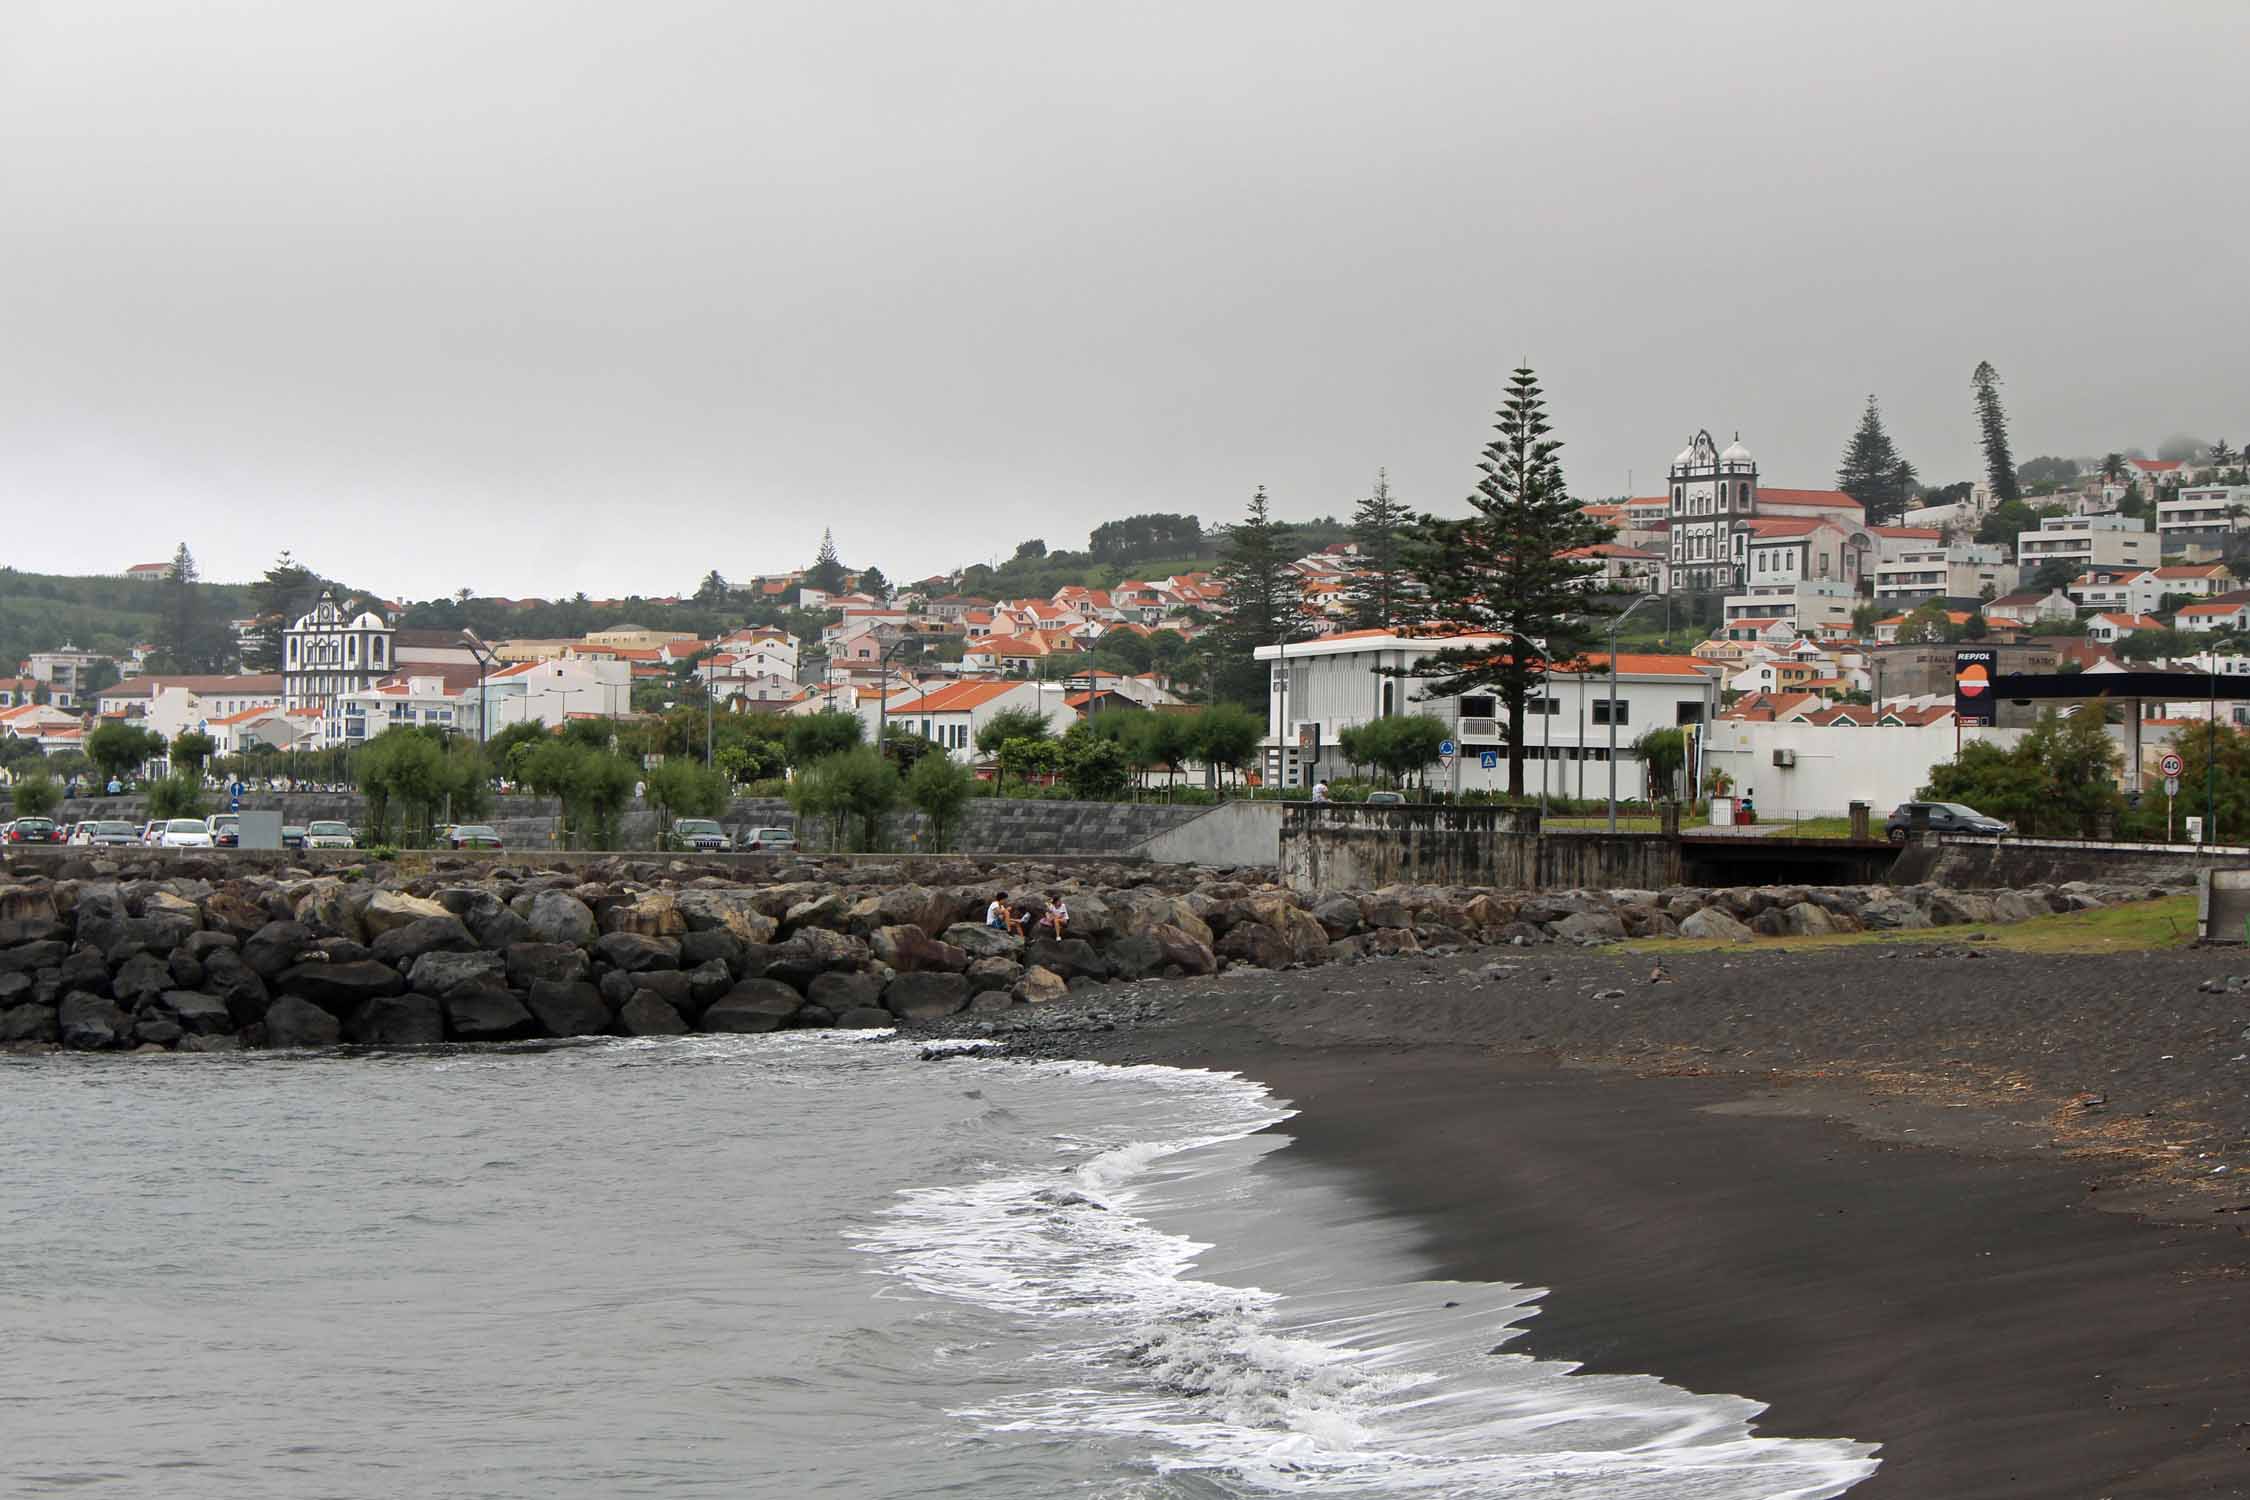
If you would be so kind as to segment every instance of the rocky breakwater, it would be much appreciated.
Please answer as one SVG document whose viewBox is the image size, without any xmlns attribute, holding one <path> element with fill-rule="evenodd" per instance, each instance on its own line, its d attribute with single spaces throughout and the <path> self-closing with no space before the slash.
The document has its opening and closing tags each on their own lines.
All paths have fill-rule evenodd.
<svg viewBox="0 0 2250 1500">
<path fill-rule="evenodd" d="M 2000 893 L 1876 887 L 1518 893 L 1413 886 L 1309 898 L 1211 871 L 948 864 L 911 873 L 959 878 L 918 884 L 903 867 L 866 866 L 813 879 L 750 886 L 682 864 L 618 861 L 571 872 L 466 866 L 405 878 L 374 865 L 341 876 L 300 870 L 227 878 L 224 864 L 130 878 L 48 879 L 32 873 L 0 887 L 0 1045 L 16 1051 L 56 1048 L 188 1051 L 776 1030 L 785 1027 L 877 1027 L 1051 1001 L 1115 982 L 1206 975 L 1237 964 L 1277 969 L 1482 946 L 1673 937 L 1753 941 L 1759 936 L 2009 921 L 2162 893 L 2144 888 L 2061 887 Z M 1001 890 L 1065 891 L 1072 916 L 1068 937 L 1025 940 L 980 925 L 984 906 Z"/>
</svg>

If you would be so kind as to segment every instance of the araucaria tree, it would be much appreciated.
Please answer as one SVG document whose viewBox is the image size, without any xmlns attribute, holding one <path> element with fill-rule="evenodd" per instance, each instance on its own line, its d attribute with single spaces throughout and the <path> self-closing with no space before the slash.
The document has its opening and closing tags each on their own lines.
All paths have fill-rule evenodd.
<svg viewBox="0 0 2250 1500">
<path fill-rule="evenodd" d="M 1262 710 L 1268 699 L 1268 668 L 1254 657 L 1256 647 L 1304 639 L 1308 631 L 1299 579 L 1289 565 L 1293 560 L 1292 527 L 1271 518 L 1269 501 L 1263 486 L 1256 488 L 1243 521 L 1226 528 L 1224 548 L 1214 576 L 1223 584 L 1228 616 L 1209 636 L 1215 648 L 1211 696 Z"/>
<path fill-rule="evenodd" d="M 2019 499 L 2018 477 L 2012 458 L 2007 432 L 2007 420 L 1999 395 L 1999 377 L 1990 362 L 1980 362 L 1972 377 L 1989 487 L 1996 502 L 2006 503 Z"/>
<path fill-rule="evenodd" d="M 807 587 L 831 593 L 843 590 L 847 571 L 841 562 L 831 530 L 824 528 L 822 540 L 814 563 L 805 576 L 804 581 Z"/>
<path fill-rule="evenodd" d="M 1350 524 L 1359 552 L 1347 594 L 1354 629 L 1392 629 L 1402 622 L 1402 608 L 1411 593 L 1403 561 L 1403 534 L 1413 519 L 1410 510 L 1390 493 L 1386 471 L 1380 471 L 1372 492 L 1357 505 Z"/>
<path fill-rule="evenodd" d="M 1917 477 L 1915 468 L 1900 455 L 1884 426 L 1875 395 L 1869 395 L 1861 421 L 1847 447 L 1837 475 L 1837 487 L 1862 504 L 1868 525 L 1895 524 L 1908 507 Z"/>
<path fill-rule="evenodd" d="M 1608 527 L 1585 513 L 1569 495 L 1535 373 L 1523 366 L 1514 371 L 1497 423 L 1497 435 L 1484 451 L 1470 515 L 1460 520 L 1423 515 L 1415 525 L 1405 552 L 1406 568 L 1426 589 L 1419 608 L 1420 628 L 1433 635 L 1499 636 L 1499 644 L 1447 646 L 1423 658 L 1411 674 L 1427 681 L 1422 697 L 1447 697 L 1484 689 L 1500 698 L 1506 719 L 1510 794 L 1523 795 L 1525 701 L 1542 680 L 1546 661 L 1572 663 L 1597 636 L 1586 598 L 1600 564 L 1571 554 L 1607 539 Z"/>
</svg>

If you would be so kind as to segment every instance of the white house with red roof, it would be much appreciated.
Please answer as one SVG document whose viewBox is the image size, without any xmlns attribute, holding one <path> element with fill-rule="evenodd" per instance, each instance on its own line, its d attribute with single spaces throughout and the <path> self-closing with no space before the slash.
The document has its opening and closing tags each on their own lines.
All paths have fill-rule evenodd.
<svg viewBox="0 0 2250 1500">
<path fill-rule="evenodd" d="M 2043 594 L 2036 591 L 2019 591 L 2006 594 L 1985 603 L 1980 612 L 1989 625 L 2020 629 L 2029 629 L 2041 625 L 2076 621 L 2078 612 L 2075 602 L 2062 590 L 2056 589 Z"/>
<path fill-rule="evenodd" d="M 561 658 L 517 663 L 489 674 L 467 690 L 478 695 L 487 738 L 514 723 L 533 722 L 558 729 L 571 718 L 595 717 L 618 718 L 630 712 L 632 665 L 612 658 L 571 656 Z"/>
<path fill-rule="evenodd" d="M 2175 616 L 2176 628 L 2184 632 L 2204 633 L 2250 629 L 2250 599 L 2231 598 L 2200 601 L 2182 606 Z"/>
<path fill-rule="evenodd" d="M 1497 695 L 1473 690 L 1456 698 L 1429 699 L 1427 679 L 1390 675 L 1389 668 L 1410 670 L 1437 651 L 1459 645 L 1505 653 L 1512 643 L 1498 635 L 1406 636 L 1387 630 L 1356 630 L 1296 643 L 1259 646 L 1253 655 L 1269 667 L 1268 733 L 1264 743 L 1266 774 L 1303 786 L 1312 775 L 1332 778 L 1352 772 L 1336 743 L 1341 731 L 1383 716 L 1425 714 L 1444 720 L 1460 752 L 1447 784 L 1457 772 L 1461 790 L 1506 788 L 1507 748 Z M 1545 783 L 1551 791 L 1579 797 L 1581 786 L 1605 788 L 1611 728 L 1607 655 L 1596 652 L 1576 672 L 1554 672 L 1548 690 L 1527 706 L 1524 733 L 1529 788 Z M 1634 763 L 1620 778 L 1620 794 L 1639 795 L 1642 780 L 1630 745 L 1646 730 L 1699 722 L 1717 703 L 1717 670 L 1694 657 L 1620 652 L 1615 733 L 1620 760 Z M 1495 767 L 1482 766 L 1482 753 L 1495 752 Z"/>
<path fill-rule="evenodd" d="M 2149 615 L 2104 611 L 2096 614 L 2089 620 L 2085 634 L 2090 643 L 2112 645 L 2135 633 L 2164 629 L 2163 622 Z"/>
<path fill-rule="evenodd" d="M 935 742 L 956 760 L 967 764 L 977 759 L 976 736 L 995 715 L 1015 709 L 1046 714 L 1051 731 L 1059 733 L 1076 717 L 1063 701 L 1067 695 L 1058 687 L 1048 688 L 1037 682 L 980 680 L 945 683 L 904 699 L 893 697 L 886 707 L 886 727 L 897 727 Z"/>
</svg>

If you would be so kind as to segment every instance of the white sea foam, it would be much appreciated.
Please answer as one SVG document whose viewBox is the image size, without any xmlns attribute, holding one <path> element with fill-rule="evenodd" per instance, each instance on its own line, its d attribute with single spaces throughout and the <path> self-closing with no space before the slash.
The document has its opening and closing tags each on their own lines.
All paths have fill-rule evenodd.
<svg viewBox="0 0 2250 1500">
<path fill-rule="evenodd" d="M 1246 1169 L 1281 1138 L 1253 1135 L 1289 1116 L 1263 1089 L 1231 1075 L 1165 1068 L 1016 1063 L 979 1075 L 980 1086 L 999 1094 L 1012 1076 L 1064 1074 L 1101 1125 L 1032 1144 L 1049 1155 L 997 1161 L 969 1185 L 913 1189 L 854 1238 L 890 1275 L 926 1295 L 983 1309 L 1035 1332 L 1044 1350 L 1025 1390 L 958 1409 L 988 1432 L 1130 1441 L 1168 1493 L 1556 1497 L 1622 1500 L 1811 1500 L 1840 1494 L 1875 1469 L 1870 1447 L 1853 1441 L 1760 1439 L 1748 1427 L 1762 1407 L 1741 1397 L 1689 1394 L 1650 1376 L 1582 1376 L 1571 1365 L 1497 1351 L 1541 1295 L 1524 1287 L 1418 1281 L 1354 1284 L 1397 1253 L 1387 1232 L 1339 1203 L 1324 1212 Z M 1158 1225 L 1182 1216 L 1285 1245 L 1257 1257 L 1259 1286 L 1233 1285 L 1192 1274 L 1215 1247 Z"/>
</svg>

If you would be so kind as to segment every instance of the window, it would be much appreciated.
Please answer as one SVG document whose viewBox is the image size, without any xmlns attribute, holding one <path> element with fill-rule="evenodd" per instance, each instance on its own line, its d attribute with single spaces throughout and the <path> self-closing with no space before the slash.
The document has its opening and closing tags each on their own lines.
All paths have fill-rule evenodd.
<svg viewBox="0 0 2250 1500">
<path fill-rule="evenodd" d="M 1605 695 L 1591 700 L 1591 722 L 1596 725 L 1607 725 L 1613 722 L 1610 716 L 1612 701 Z M 1630 721 L 1630 700 L 1620 697 L 1615 702 L 1615 724 L 1622 726 Z"/>
<path fill-rule="evenodd" d="M 1700 700 L 1678 700 L 1675 706 L 1675 725 L 1701 724 L 1705 704 Z"/>
<path fill-rule="evenodd" d="M 1462 697 L 1459 701 L 1459 716 L 1467 718 L 1490 718 L 1496 716 L 1496 698 L 1491 695 L 1474 695 Z"/>
</svg>

